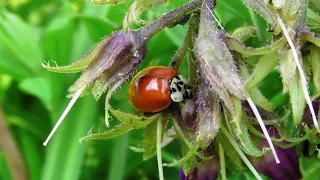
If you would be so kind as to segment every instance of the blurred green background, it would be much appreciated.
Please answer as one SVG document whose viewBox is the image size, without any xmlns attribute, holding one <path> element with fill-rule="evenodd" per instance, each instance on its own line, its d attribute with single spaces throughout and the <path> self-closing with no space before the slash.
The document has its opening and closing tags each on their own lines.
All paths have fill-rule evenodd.
<svg viewBox="0 0 320 180">
<path fill-rule="evenodd" d="M 122 179 L 158 179 L 156 157 L 144 162 L 141 154 L 131 151 L 127 146 L 143 147 L 143 130 L 136 130 L 114 139 L 102 141 L 91 141 L 80 144 L 78 139 L 90 132 L 102 132 L 107 130 L 104 124 L 104 97 L 96 102 L 91 95 L 79 99 L 46 148 L 42 144 L 44 140 L 70 100 L 66 98 L 68 88 L 80 74 L 60 74 L 48 72 L 41 67 L 42 62 L 54 61 L 59 65 L 67 65 L 82 57 L 100 41 L 105 36 L 122 27 L 122 20 L 131 3 L 112 6 L 96 6 L 85 0 L 0 0 L 0 115 L 0 168 L 0 179 L 7 180 L 12 179 L 18 176 L 11 174 L 10 167 L 22 162 L 25 167 L 11 168 L 12 172 L 17 173 L 19 178 L 35 180 L 41 179 L 48 180 L 105 179 L 115 180 Z M 271 35 L 265 32 L 267 25 L 261 18 L 246 8 L 241 0 L 222 0 L 218 2 L 216 13 L 227 31 L 232 32 L 237 26 L 252 25 L 258 28 L 257 37 L 250 41 L 251 45 L 258 46 L 263 42 L 267 42 Z M 149 51 L 146 60 L 140 65 L 139 69 L 152 65 L 168 65 L 176 50 L 182 42 L 187 26 L 179 26 L 172 29 L 166 29 L 155 36 L 148 44 Z M 135 112 L 129 105 L 127 99 L 127 83 L 112 96 L 111 107 L 127 112 Z M 187 0 L 173 0 L 166 5 L 154 8 L 143 14 L 141 18 L 150 22 L 169 10 L 186 2 Z M 175 142 L 163 149 L 163 162 L 170 162 L 181 157 L 179 142 Z M 164 168 L 165 179 L 179 179 L 179 167 Z M 281 84 L 277 70 L 268 78 Z M 184 62 L 180 70 L 180 74 L 187 74 L 187 64 Z M 281 87 L 273 91 L 265 92 L 267 97 L 281 91 Z M 112 127 L 117 124 L 117 120 L 111 120 Z M 250 172 L 244 174 L 247 178 L 251 176 Z"/>
</svg>

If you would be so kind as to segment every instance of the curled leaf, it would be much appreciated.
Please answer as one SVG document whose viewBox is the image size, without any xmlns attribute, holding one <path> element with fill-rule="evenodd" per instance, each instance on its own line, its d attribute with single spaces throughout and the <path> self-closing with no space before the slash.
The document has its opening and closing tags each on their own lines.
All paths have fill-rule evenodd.
<svg viewBox="0 0 320 180">
<path fill-rule="evenodd" d="M 137 17 L 143 12 L 158 5 L 167 3 L 170 0 L 135 0 L 132 4 L 129 10 L 127 11 L 126 16 L 124 19 L 123 27 L 124 29 L 128 29 L 128 26 L 129 28 L 132 21 L 133 21 L 137 23 L 138 24 L 142 24 L 145 22 Z"/>
</svg>

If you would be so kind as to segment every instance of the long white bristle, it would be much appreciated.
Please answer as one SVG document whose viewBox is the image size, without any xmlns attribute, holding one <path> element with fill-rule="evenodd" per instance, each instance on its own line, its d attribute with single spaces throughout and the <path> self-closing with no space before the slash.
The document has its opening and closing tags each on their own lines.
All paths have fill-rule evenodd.
<svg viewBox="0 0 320 180">
<path fill-rule="evenodd" d="M 250 97 L 248 97 L 247 100 L 256 117 L 261 128 L 265 136 L 271 150 L 275 159 L 276 163 L 279 164 L 280 162 L 273 144 L 267 130 L 264 124 L 259 112 L 258 111 L 255 105 Z"/>
<path fill-rule="evenodd" d="M 308 85 L 307 80 L 305 76 L 304 71 L 299 61 L 299 59 L 298 54 L 291 38 L 281 18 L 278 15 L 278 22 L 287 40 L 287 41 L 290 46 L 291 47 L 293 56 L 297 67 L 299 71 L 300 77 L 301 82 L 304 95 L 311 113 L 314 125 L 318 131 L 319 133 L 320 131 L 317 119 L 315 113 L 315 111 L 312 104 L 307 87 Z"/>
<path fill-rule="evenodd" d="M 73 97 L 69 103 L 67 107 L 64 111 L 60 118 L 59 119 L 50 133 L 46 140 L 43 144 L 45 146 L 46 146 L 52 137 L 55 132 L 62 122 L 72 107 L 76 101 L 80 96 L 82 92 L 85 88 L 82 88 L 78 90 Z"/>
</svg>

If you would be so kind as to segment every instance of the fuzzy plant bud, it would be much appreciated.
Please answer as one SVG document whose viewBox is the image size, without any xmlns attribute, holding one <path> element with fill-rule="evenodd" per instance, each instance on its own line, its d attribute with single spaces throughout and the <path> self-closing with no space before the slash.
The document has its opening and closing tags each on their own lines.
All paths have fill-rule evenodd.
<svg viewBox="0 0 320 180">
<path fill-rule="evenodd" d="M 135 43 L 135 37 L 133 33 L 126 33 L 120 29 L 104 39 L 91 51 L 87 55 L 81 59 L 68 66 L 58 67 L 52 67 L 48 64 L 43 64 L 43 67 L 50 71 L 61 73 L 74 73 L 84 71 L 78 80 L 69 88 L 69 97 L 73 97 L 70 103 L 52 131 L 44 145 L 46 145 L 48 141 L 73 105 L 78 97 L 85 95 L 91 91 L 95 99 L 99 99 L 104 92 L 108 90 L 106 98 L 106 119 L 105 117 L 106 126 L 109 126 L 108 117 L 109 101 L 113 92 L 129 79 L 129 78 L 135 71 L 140 62 L 143 60 L 147 53 L 147 49 L 145 44 Z"/>
<path fill-rule="evenodd" d="M 207 147 L 215 137 L 219 131 L 220 123 L 220 101 L 217 95 L 212 92 L 209 85 L 202 82 L 198 85 L 198 87 L 194 98 L 186 102 L 182 110 L 182 117 L 185 124 L 188 130 L 192 131 L 194 140 L 197 146 L 203 149 Z"/>
<path fill-rule="evenodd" d="M 240 99 L 245 100 L 248 94 L 240 76 L 232 55 L 226 43 L 221 39 L 220 34 L 225 32 L 219 31 L 215 26 L 214 20 L 210 12 L 211 12 L 209 6 L 212 6 L 212 2 L 203 1 L 202 8 L 200 23 L 199 28 L 199 34 L 197 39 L 195 43 L 195 48 L 194 52 L 197 60 L 200 71 L 201 76 L 203 76 L 206 83 L 211 85 L 212 89 L 223 101 L 231 113 L 235 111 L 232 104 L 231 93 Z"/>
</svg>

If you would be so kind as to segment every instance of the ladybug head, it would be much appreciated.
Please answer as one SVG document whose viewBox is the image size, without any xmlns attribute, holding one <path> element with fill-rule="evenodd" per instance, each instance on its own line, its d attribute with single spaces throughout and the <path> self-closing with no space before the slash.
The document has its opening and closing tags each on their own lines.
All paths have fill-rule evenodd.
<svg viewBox="0 0 320 180">
<path fill-rule="evenodd" d="M 192 88 L 188 85 L 186 79 L 181 75 L 177 75 L 179 76 L 174 76 L 171 81 L 170 88 L 170 94 L 172 101 L 176 102 L 180 102 L 184 100 L 192 98 Z"/>
</svg>

